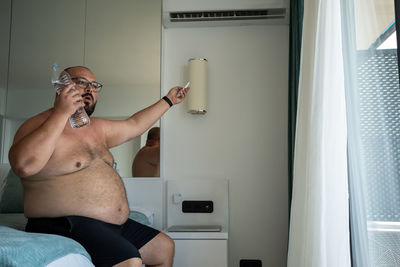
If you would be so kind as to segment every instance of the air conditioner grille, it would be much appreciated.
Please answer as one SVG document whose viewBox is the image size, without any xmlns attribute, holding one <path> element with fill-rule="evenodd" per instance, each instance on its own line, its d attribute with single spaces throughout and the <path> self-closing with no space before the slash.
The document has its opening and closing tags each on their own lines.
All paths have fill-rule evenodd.
<svg viewBox="0 0 400 267">
<path fill-rule="evenodd" d="M 274 19 L 280 19 L 285 18 L 285 14 L 286 10 L 283 8 L 278 8 L 274 9 L 250 10 L 236 10 L 214 11 L 207 11 L 185 12 L 170 12 L 170 22 L 181 22 L 204 21 L 239 20 Z"/>
</svg>

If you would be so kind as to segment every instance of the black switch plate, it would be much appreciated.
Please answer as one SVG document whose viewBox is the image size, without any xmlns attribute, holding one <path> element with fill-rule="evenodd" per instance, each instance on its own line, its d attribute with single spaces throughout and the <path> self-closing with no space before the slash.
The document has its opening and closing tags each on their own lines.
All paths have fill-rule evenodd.
<svg viewBox="0 0 400 267">
<path fill-rule="evenodd" d="M 262 267 L 262 264 L 261 260 L 246 259 L 242 259 L 241 261 L 240 259 L 240 267 Z"/>
<path fill-rule="evenodd" d="M 187 213 L 212 213 L 213 211 L 213 201 L 206 201 L 188 200 L 182 202 L 182 212 Z"/>
</svg>

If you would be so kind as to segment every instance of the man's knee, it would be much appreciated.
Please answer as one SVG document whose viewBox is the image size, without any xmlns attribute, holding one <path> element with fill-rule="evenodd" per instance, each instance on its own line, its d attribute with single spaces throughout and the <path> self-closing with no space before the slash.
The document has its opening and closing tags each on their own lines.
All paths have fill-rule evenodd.
<svg viewBox="0 0 400 267">
<path fill-rule="evenodd" d="M 175 251 L 175 244 L 174 240 L 169 237 L 168 235 L 164 234 L 163 235 L 161 241 L 161 242 L 160 246 L 162 247 L 161 251 L 163 251 L 164 257 L 171 258 L 173 258 Z"/>
<path fill-rule="evenodd" d="M 175 244 L 173 240 L 167 235 L 163 233 L 159 233 L 156 237 L 140 249 L 139 252 L 141 253 L 144 264 L 153 265 L 172 266 L 172 263 L 175 251 Z"/>
<path fill-rule="evenodd" d="M 175 250 L 175 243 L 173 239 L 171 239 L 168 235 L 167 237 L 167 242 L 166 240 L 167 244 L 167 249 L 172 257 L 174 256 Z"/>
</svg>

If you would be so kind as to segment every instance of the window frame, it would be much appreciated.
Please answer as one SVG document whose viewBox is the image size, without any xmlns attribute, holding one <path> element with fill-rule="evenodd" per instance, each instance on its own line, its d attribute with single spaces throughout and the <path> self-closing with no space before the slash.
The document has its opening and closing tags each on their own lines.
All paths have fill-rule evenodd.
<svg viewBox="0 0 400 267">
<path fill-rule="evenodd" d="M 400 29 L 400 1 L 398 0 L 394 0 L 395 10 L 396 28 L 397 47 L 398 62 L 399 76 L 400 76 L 400 34 L 398 30 Z M 399 78 L 399 84 L 400 82 L 400 77 Z"/>
</svg>

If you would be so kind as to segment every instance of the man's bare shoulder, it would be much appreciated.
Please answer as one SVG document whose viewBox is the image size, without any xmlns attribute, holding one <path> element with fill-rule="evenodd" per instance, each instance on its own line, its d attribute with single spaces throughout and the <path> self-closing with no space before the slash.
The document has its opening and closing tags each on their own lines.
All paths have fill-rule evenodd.
<svg viewBox="0 0 400 267">
<path fill-rule="evenodd" d="M 52 109 L 48 109 L 26 120 L 19 128 L 14 138 L 14 142 L 17 141 L 37 128 L 49 117 L 52 112 Z"/>
<path fill-rule="evenodd" d="M 96 125 L 96 128 L 104 133 L 106 143 L 109 148 L 114 147 L 131 140 L 136 137 L 143 133 L 145 129 L 137 127 L 137 124 L 132 122 L 132 120 L 128 119 L 109 119 L 93 117 L 93 124 Z"/>
<path fill-rule="evenodd" d="M 109 119 L 105 118 L 95 117 L 91 117 L 90 120 L 91 120 L 91 124 L 93 123 L 97 127 L 101 127 L 107 132 L 118 132 L 118 127 L 126 122 L 126 120 Z"/>
<path fill-rule="evenodd" d="M 98 134 L 101 134 L 102 138 L 104 138 L 107 145 L 108 147 L 109 139 L 108 141 L 110 134 L 111 136 L 114 131 L 114 129 L 115 121 L 110 119 L 95 117 L 90 117 L 90 121 L 91 127 L 93 127 Z"/>
<path fill-rule="evenodd" d="M 90 117 L 91 122 L 93 122 L 97 124 L 106 124 L 114 122 L 112 121 L 114 120 L 104 118 L 96 117 Z"/>
<path fill-rule="evenodd" d="M 27 121 L 32 120 L 36 121 L 45 120 L 50 116 L 53 111 L 53 108 L 49 108 L 51 109 L 48 109 L 34 116 L 27 120 Z"/>
<path fill-rule="evenodd" d="M 41 124 L 51 115 L 53 109 L 48 109 L 28 119 L 21 125 L 20 129 L 23 128 L 30 128 L 36 126 L 38 127 Z"/>
<path fill-rule="evenodd" d="M 90 124 L 91 124 L 97 128 L 100 129 L 104 130 L 102 131 L 104 132 L 108 130 L 112 129 L 112 125 L 116 122 L 113 120 L 104 118 L 94 117 L 90 117 Z"/>
</svg>

